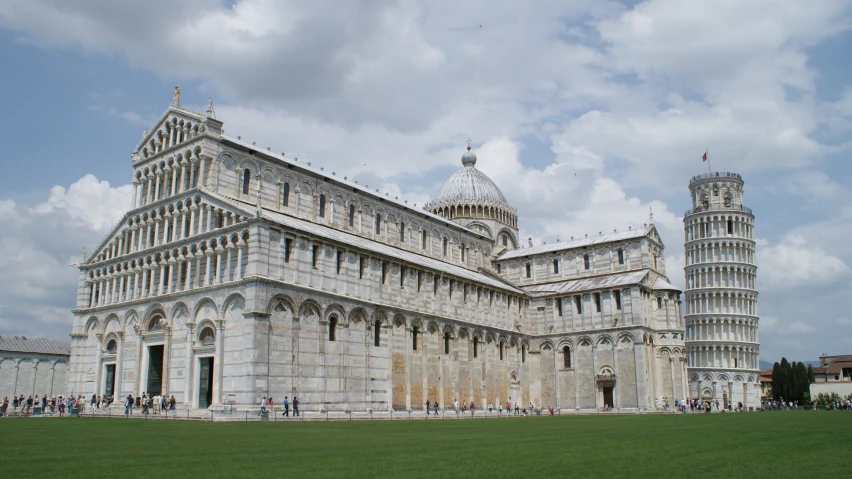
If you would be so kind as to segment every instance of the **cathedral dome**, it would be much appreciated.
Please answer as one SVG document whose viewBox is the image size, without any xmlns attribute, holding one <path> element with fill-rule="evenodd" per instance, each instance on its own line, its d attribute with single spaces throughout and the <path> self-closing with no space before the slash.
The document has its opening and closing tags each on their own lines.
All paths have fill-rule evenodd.
<svg viewBox="0 0 852 479">
<path fill-rule="evenodd" d="M 464 167 L 452 175 L 439 189 L 432 203 L 436 205 L 443 204 L 502 204 L 508 206 L 507 202 L 503 194 L 493 181 L 486 175 L 475 167 L 477 159 L 475 155 L 468 146 L 468 150 L 464 153 L 461 160 Z"/>
</svg>

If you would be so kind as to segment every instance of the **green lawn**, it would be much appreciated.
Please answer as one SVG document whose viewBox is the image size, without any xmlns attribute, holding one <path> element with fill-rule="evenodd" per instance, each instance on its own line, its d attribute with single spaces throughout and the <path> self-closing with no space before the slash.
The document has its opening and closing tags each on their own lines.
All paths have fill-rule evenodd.
<svg viewBox="0 0 852 479">
<path fill-rule="evenodd" d="M 360 422 L 250 423 L 213 423 L 76 418 L 60 419 L 0 419 L 0 478 L 38 477 L 48 479 L 60 477 L 101 478 L 141 477 L 166 479 L 208 477 L 248 478 L 265 477 L 311 478 L 315 477 L 462 478 L 584 477 L 665 478 L 829 478 L 852 477 L 852 466 L 848 459 L 852 413 L 823 411 L 696 415 L 659 415 L 513 418 L 496 420 Z"/>
</svg>

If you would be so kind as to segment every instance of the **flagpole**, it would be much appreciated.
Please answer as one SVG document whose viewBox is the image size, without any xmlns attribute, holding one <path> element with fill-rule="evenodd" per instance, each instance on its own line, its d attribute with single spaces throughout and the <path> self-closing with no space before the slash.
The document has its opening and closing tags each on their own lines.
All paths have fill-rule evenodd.
<svg viewBox="0 0 852 479">
<path fill-rule="evenodd" d="M 711 165 L 710 164 L 709 149 L 706 148 L 705 151 L 705 155 L 707 159 L 708 169 L 708 173 L 712 173 Z"/>
</svg>

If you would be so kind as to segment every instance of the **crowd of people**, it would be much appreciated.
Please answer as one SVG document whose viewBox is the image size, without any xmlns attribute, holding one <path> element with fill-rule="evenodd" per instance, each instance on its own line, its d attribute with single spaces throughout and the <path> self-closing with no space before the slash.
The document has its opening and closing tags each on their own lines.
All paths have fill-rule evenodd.
<svg viewBox="0 0 852 479">
<path fill-rule="evenodd" d="M 82 396 L 76 396 L 71 395 L 67 396 L 62 395 L 49 397 L 45 395 L 27 396 L 21 395 L 18 397 L 13 397 L 11 401 L 8 397 L 4 397 L 0 405 L 0 418 L 11 414 L 28 416 L 34 413 L 38 413 L 46 415 L 57 415 L 61 417 L 65 415 L 67 409 L 77 406 L 81 406 L 84 400 Z"/>
<path fill-rule="evenodd" d="M 159 415 L 166 415 L 170 412 L 175 413 L 177 402 L 175 396 L 162 395 L 158 393 L 149 397 L 144 391 L 142 394 L 134 398 L 132 394 L 128 394 L 123 403 L 124 407 L 124 414 L 128 416 L 132 415 L 134 407 L 141 410 L 141 414 L 146 415 L 152 414 Z"/>
<path fill-rule="evenodd" d="M 291 407 L 292 405 L 292 416 L 296 417 L 300 416 L 299 407 L 300 401 L 295 395 L 291 403 L 289 396 L 285 396 L 282 406 L 281 414 L 285 417 L 290 417 Z M 269 397 L 263 396 L 261 400 L 258 416 L 261 416 L 265 413 L 272 411 L 274 415 L 275 405 L 274 401 L 271 396 Z"/>
</svg>

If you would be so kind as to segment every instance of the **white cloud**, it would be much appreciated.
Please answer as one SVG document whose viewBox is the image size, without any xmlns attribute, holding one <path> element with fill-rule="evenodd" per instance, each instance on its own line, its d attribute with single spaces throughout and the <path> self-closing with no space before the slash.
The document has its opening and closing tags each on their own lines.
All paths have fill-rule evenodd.
<svg viewBox="0 0 852 479">
<path fill-rule="evenodd" d="M 758 289 L 762 291 L 780 290 L 798 288 L 804 286 L 814 286 L 832 284 L 843 278 L 848 277 L 850 270 L 843 260 L 824 251 L 819 246 L 810 244 L 804 237 L 796 235 L 788 235 L 783 241 L 773 246 L 764 246 L 757 249 L 756 256 L 756 262 L 759 268 L 758 281 Z"/>
<path fill-rule="evenodd" d="M 0 218 L 5 226 L 0 232 L 0 248 L 7 253 L 0 256 L 0 269 L 6 272 L 0 279 L 0 331 L 10 334 L 23 334 L 37 336 L 67 337 L 71 322 L 70 310 L 75 307 L 78 270 L 69 264 L 79 261 L 82 246 L 95 246 L 105 231 L 116 222 L 129 204 L 129 185 L 113 188 L 89 174 L 65 188 L 58 185 L 52 189 L 46 201 L 32 208 L 21 206 L 10 200 L 0 200 Z"/>
<path fill-rule="evenodd" d="M 817 330 L 813 326 L 804 322 L 800 320 L 797 320 L 790 324 L 790 331 L 794 333 L 802 333 L 807 334 L 815 332 Z"/>
</svg>

